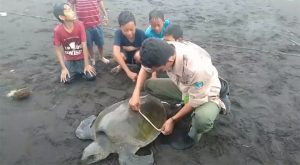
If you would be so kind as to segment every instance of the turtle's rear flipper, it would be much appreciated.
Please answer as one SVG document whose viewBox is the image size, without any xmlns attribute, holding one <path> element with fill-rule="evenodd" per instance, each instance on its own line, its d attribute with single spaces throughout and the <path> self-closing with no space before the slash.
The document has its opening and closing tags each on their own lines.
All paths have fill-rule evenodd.
<svg viewBox="0 0 300 165">
<path fill-rule="evenodd" d="M 82 121 L 81 122 L 79 126 L 78 127 L 75 132 L 76 136 L 80 139 L 86 140 L 87 139 L 91 139 L 92 141 L 93 137 L 92 129 L 91 127 L 93 123 L 96 118 L 96 117 L 97 116 L 94 115 L 90 116 Z"/>
<path fill-rule="evenodd" d="M 153 165 L 154 163 L 153 154 L 152 151 L 150 155 L 140 156 L 133 154 L 130 152 L 124 150 L 120 152 L 119 153 L 119 161 L 120 165 Z"/>
</svg>

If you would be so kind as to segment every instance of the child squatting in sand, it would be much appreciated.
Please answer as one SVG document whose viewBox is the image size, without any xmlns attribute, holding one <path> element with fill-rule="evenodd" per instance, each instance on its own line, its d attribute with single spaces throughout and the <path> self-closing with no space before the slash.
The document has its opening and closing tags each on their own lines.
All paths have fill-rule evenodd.
<svg viewBox="0 0 300 165">
<path fill-rule="evenodd" d="M 127 75 L 132 81 L 136 81 L 137 77 L 137 74 L 130 70 L 127 64 L 139 64 L 140 62 L 139 57 L 139 50 L 142 44 L 146 37 L 144 31 L 140 30 L 141 29 L 136 28 L 136 23 L 134 15 L 130 12 L 128 11 L 124 11 L 119 14 L 118 21 L 120 27 L 121 28 L 116 31 L 114 36 L 113 51 L 113 56 L 116 61 L 119 65 L 111 70 L 113 71 L 111 72 L 118 72 L 122 69 L 124 70 Z"/>
</svg>

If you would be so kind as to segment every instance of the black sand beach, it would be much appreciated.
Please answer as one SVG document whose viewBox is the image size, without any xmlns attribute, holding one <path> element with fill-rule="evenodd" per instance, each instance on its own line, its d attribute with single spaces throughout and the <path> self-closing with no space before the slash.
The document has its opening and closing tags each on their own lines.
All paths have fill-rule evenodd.
<svg viewBox="0 0 300 165">
<path fill-rule="evenodd" d="M 130 1 L 122 0 L 104 1 L 109 11 L 110 25 L 105 28 L 105 56 L 111 57 L 113 29 L 117 27 L 117 16 L 121 10 L 130 10 L 135 14 L 138 28 L 145 29 L 148 25 L 148 12 L 155 8 L 164 10 L 167 18 L 183 27 L 185 38 L 197 43 L 204 48 L 211 54 L 214 65 L 219 69 L 219 74 L 230 82 L 231 88 L 232 113 L 226 116 L 220 115 L 215 123 L 215 128 L 201 139 L 200 143 L 190 149 L 182 151 L 177 151 L 166 145 L 154 142 L 151 147 L 154 152 L 155 163 L 159 165 L 180 165 L 184 164 L 223 165 L 245 164 L 252 165 L 300 165 L 300 159 L 300 45 L 300 0 L 254 0 L 250 1 L 236 0 L 231 1 L 215 0 L 185 0 L 181 1 L 137 0 Z M 92 114 L 96 115 L 107 106 L 130 97 L 134 84 L 122 73 L 113 76 L 109 71 L 114 66 L 98 63 L 96 67 L 98 73 L 96 82 L 87 82 L 81 79 L 70 85 L 64 85 L 58 82 L 60 68 L 55 58 L 52 42 L 53 28 L 57 22 L 21 16 L 12 13 L 20 13 L 50 18 L 54 19 L 52 12 L 53 0 L 0 0 L 0 12 L 8 12 L 8 16 L 0 17 L 0 132 L 0 165 L 7 165 L 61 165 L 80 164 L 80 158 L 83 150 L 90 142 L 77 139 L 74 132 L 80 121 Z M 33 92 L 30 98 L 19 102 L 6 98 L 6 93 L 13 89 L 27 87 Z M 118 164 L 117 155 L 112 154 L 108 159 L 95 164 Z"/>
</svg>

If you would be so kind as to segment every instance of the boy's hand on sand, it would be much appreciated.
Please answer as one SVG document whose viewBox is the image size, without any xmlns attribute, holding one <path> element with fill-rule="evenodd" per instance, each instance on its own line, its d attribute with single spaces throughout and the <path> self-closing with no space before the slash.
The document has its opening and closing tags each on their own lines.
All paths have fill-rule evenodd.
<svg viewBox="0 0 300 165">
<path fill-rule="evenodd" d="M 90 65 L 87 65 L 84 69 L 84 74 L 87 74 L 87 71 L 92 77 L 93 75 L 96 76 L 96 72 L 95 68 Z"/>
<path fill-rule="evenodd" d="M 175 123 L 173 119 L 172 118 L 168 118 L 170 119 L 166 120 L 161 129 L 161 132 L 165 135 L 170 135 L 173 131 L 174 125 Z"/>
<path fill-rule="evenodd" d="M 138 75 L 136 75 L 138 74 L 130 71 L 127 73 L 127 75 L 134 83 L 136 80 Z"/>
<path fill-rule="evenodd" d="M 140 107 L 140 101 L 139 97 L 132 96 L 130 100 L 129 101 L 129 106 L 131 110 L 135 111 L 139 111 Z"/>
<path fill-rule="evenodd" d="M 65 69 L 62 69 L 61 74 L 60 81 L 64 83 L 67 81 L 67 77 L 70 78 L 70 76 L 69 72 L 67 68 L 63 68 Z"/>
</svg>

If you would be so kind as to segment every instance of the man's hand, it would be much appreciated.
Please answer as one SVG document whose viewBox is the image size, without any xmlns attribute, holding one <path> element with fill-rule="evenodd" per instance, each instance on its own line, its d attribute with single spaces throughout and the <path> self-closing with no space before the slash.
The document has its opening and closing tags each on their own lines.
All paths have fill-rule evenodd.
<svg viewBox="0 0 300 165">
<path fill-rule="evenodd" d="M 122 48 L 126 51 L 133 51 L 139 49 L 133 46 L 122 46 Z"/>
<path fill-rule="evenodd" d="M 175 122 L 172 118 L 168 118 L 170 119 L 166 120 L 161 129 L 161 132 L 165 135 L 170 135 L 173 131 L 174 126 Z"/>
<path fill-rule="evenodd" d="M 92 77 L 93 75 L 96 76 L 96 73 L 95 68 L 90 65 L 86 65 L 88 66 L 85 66 L 84 70 L 84 74 L 87 74 L 87 71 Z"/>
<path fill-rule="evenodd" d="M 131 72 L 133 71 L 128 71 L 128 73 L 126 73 L 129 78 L 134 82 L 137 80 L 137 75 L 138 77 L 137 73 Z"/>
<path fill-rule="evenodd" d="M 67 81 L 67 75 L 69 79 L 70 77 L 70 76 L 69 72 L 67 68 L 63 68 L 61 72 L 60 81 L 64 83 Z"/>
<path fill-rule="evenodd" d="M 140 100 L 139 96 L 135 96 L 133 95 L 129 101 L 129 105 L 130 109 L 132 109 L 134 111 L 139 111 L 140 107 Z"/>
</svg>

